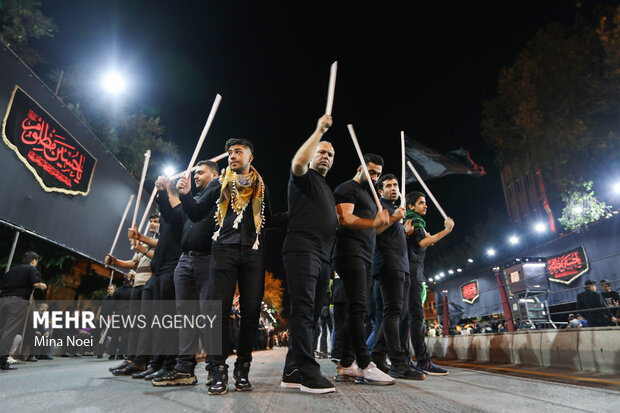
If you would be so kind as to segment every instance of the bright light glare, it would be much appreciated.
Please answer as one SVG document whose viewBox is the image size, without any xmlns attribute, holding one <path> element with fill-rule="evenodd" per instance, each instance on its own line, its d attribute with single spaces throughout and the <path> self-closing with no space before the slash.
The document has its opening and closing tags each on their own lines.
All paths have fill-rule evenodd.
<svg viewBox="0 0 620 413">
<path fill-rule="evenodd" d="M 435 280 L 439 280 L 440 277 L 439 276 L 435 276 Z"/>
<path fill-rule="evenodd" d="M 439 275 L 441 276 L 439 277 L 444 277 L 445 275 L 444 271 L 443 273 L 442 271 Z"/>
<path fill-rule="evenodd" d="M 515 245 L 519 243 L 519 239 L 518 237 L 513 235 L 509 237 L 509 242 L 511 245 Z"/>
<path fill-rule="evenodd" d="M 474 261 L 474 260 L 470 258 L 467 260 L 469 263 L 473 263 Z"/>
<path fill-rule="evenodd" d="M 458 268 L 456 271 L 460 273 L 463 271 L 461 268 Z"/>
<path fill-rule="evenodd" d="M 545 232 L 546 228 L 546 226 L 542 223 L 536 223 L 534 227 L 535 231 L 539 233 Z"/>
<path fill-rule="evenodd" d="M 164 168 L 163 172 L 165 176 L 170 176 L 174 175 L 175 171 L 174 167 L 170 165 L 168 165 Z"/>
<path fill-rule="evenodd" d="M 430 283 L 431 281 L 432 283 L 433 279 L 431 276 L 428 280 L 429 280 Z"/>
<path fill-rule="evenodd" d="M 450 274 L 454 274 L 454 272 L 451 268 L 448 272 Z"/>
<path fill-rule="evenodd" d="M 620 182 L 618 182 L 613 185 L 613 190 L 616 194 L 620 194 Z"/>
<path fill-rule="evenodd" d="M 492 256 L 496 255 L 495 254 L 495 250 L 491 248 L 490 247 L 487 251 L 487 255 Z"/>
<path fill-rule="evenodd" d="M 103 86 L 109 93 L 117 95 L 123 93 L 125 90 L 127 85 L 125 80 L 120 74 L 115 72 L 112 72 L 105 75 L 103 79 Z"/>
</svg>

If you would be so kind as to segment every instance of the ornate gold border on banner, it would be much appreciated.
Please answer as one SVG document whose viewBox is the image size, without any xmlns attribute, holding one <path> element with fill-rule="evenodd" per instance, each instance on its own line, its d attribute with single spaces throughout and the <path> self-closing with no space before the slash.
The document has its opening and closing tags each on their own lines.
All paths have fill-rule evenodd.
<svg viewBox="0 0 620 413">
<path fill-rule="evenodd" d="M 42 188 L 47 192 L 57 192 L 69 195 L 81 195 L 86 196 L 89 194 L 93 177 L 98 160 L 85 148 L 82 148 L 94 159 L 94 163 L 86 192 L 82 191 L 76 191 L 46 186 L 41 178 L 36 171 L 21 154 L 16 146 L 12 144 L 6 135 L 6 125 L 13 103 L 16 94 L 18 89 L 20 90 L 40 107 L 46 115 L 60 125 L 63 126 L 33 98 L 30 95 L 17 85 L 15 85 L 12 92 L 2 124 L 2 134 L 3 140 L 8 147 L 13 150 L 24 165 L 31 171 Z M 80 142 L 68 131 L 69 136 L 77 142 Z"/>
<path fill-rule="evenodd" d="M 549 281 L 554 282 L 560 283 L 568 285 L 574 281 L 582 275 L 590 270 L 588 256 L 587 258 L 587 253 L 584 246 L 582 245 L 579 247 L 577 247 L 582 249 L 585 261 L 585 269 L 572 277 L 570 280 L 566 281 L 560 279 L 556 279 L 552 277 L 548 277 Z"/>
<path fill-rule="evenodd" d="M 471 305 L 472 304 L 479 298 L 480 294 L 479 288 L 479 284 L 478 279 L 474 279 L 469 281 L 462 284 L 461 285 L 459 289 L 460 289 L 462 300 L 463 301 Z M 466 285 L 471 284 L 471 283 L 475 283 L 476 287 L 476 295 L 470 300 L 464 298 L 463 296 L 463 292 L 462 288 Z"/>
</svg>

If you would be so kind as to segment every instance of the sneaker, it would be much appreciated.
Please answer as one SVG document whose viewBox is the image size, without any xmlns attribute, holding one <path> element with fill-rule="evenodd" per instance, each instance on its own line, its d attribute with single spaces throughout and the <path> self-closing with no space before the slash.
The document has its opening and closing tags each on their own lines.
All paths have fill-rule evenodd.
<svg viewBox="0 0 620 413">
<path fill-rule="evenodd" d="M 390 365 L 388 365 L 387 360 L 385 356 L 381 356 L 383 357 L 371 357 L 372 362 L 375 364 L 378 369 L 387 374 L 389 374 L 388 373 L 390 369 Z"/>
<path fill-rule="evenodd" d="M 362 370 L 363 374 L 364 383 L 374 385 L 391 385 L 395 383 L 395 380 L 387 374 L 378 369 L 374 362 L 371 361 L 366 368 Z"/>
<path fill-rule="evenodd" d="M 34 355 L 30 355 L 25 361 L 30 362 L 37 362 L 38 360 Z"/>
<path fill-rule="evenodd" d="M 418 363 L 418 367 L 420 367 L 426 374 L 431 375 L 438 375 L 442 376 L 447 375 L 450 373 L 448 371 L 438 366 L 431 361 L 430 360 L 424 363 Z"/>
<path fill-rule="evenodd" d="M 155 386 L 160 387 L 165 387 L 187 385 L 194 385 L 198 382 L 196 376 L 192 373 L 178 372 L 180 371 L 173 370 L 170 374 L 160 377 L 152 379 L 151 383 Z"/>
<path fill-rule="evenodd" d="M 228 367 L 225 363 L 222 365 L 216 365 L 212 367 L 213 371 L 213 382 L 208 388 L 208 394 L 214 395 L 227 394 L 228 373 L 227 375 Z"/>
<path fill-rule="evenodd" d="M 323 394 L 328 393 L 335 392 L 335 388 L 333 384 L 326 378 L 321 375 L 312 378 L 308 380 L 303 380 L 299 388 L 301 392 L 316 394 Z"/>
<path fill-rule="evenodd" d="M 233 375 L 235 382 L 235 391 L 251 391 L 252 387 L 248 377 L 249 376 L 250 364 L 249 362 L 237 363 L 236 361 L 234 370 Z"/>
<path fill-rule="evenodd" d="M 354 362 L 348 367 L 343 367 L 340 362 L 337 365 L 337 369 L 335 379 L 336 382 L 352 382 L 360 384 L 364 382 L 364 376 L 362 370 L 358 367 L 356 362 Z"/>
<path fill-rule="evenodd" d="M 211 365 L 207 360 L 205 368 L 207 372 L 207 376 L 206 383 L 205 381 L 206 386 L 210 386 L 213 382 L 213 368 L 212 370 Z"/>
<path fill-rule="evenodd" d="M 399 365 L 394 365 L 393 363 L 389 370 L 389 375 L 394 378 L 398 378 L 412 380 L 424 380 L 427 376 L 421 371 L 417 370 L 413 368 L 407 364 Z"/>
<path fill-rule="evenodd" d="M 173 373 L 173 370 L 169 370 L 163 367 L 161 368 L 155 372 L 144 377 L 145 380 L 150 381 L 154 379 L 162 377 L 167 376 Z"/>
<path fill-rule="evenodd" d="M 282 375 L 282 378 L 280 386 L 283 388 L 299 389 L 301 385 L 301 379 L 299 369 L 295 369 L 289 373 L 284 372 Z"/>
<path fill-rule="evenodd" d="M 12 364 L 18 363 L 17 362 L 17 360 L 11 356 L 8 356 L 7 361 L 7 363 Z"/>
</svg>

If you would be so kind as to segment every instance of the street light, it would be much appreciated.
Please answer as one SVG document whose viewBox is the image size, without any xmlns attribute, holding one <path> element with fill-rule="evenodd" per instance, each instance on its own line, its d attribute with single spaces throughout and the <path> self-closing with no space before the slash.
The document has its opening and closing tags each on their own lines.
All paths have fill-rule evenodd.
<svg viewBox="0 0 620 413">
<path fill-rule="evenodd" d="M 442 271 L 439 275 L 440 277 L 444 277 L 445 275 L 444 271 L 443 273 Z"/>
<path fill-rule="evenodd" d="M 513 235 L 509 237 L 509 242 L 511 245 L 515 245 L 519 243 L 519 238 L 517 236 Z"/>
<path fill-rule="evenodd" d="M 620 194 L 620 182 L 618 182 L 613 185 L 613 190 L 616 194 Z"/>
<path fill-rule="evenodd" d="M 460 273 L 463 271 L 461 268 L 457 268 L 457 270 L 456 271 Z"/>
<path fill-rule="evenodd" d="M 452 275 L 453 273 L 454 275 L 454 271 L 451 269 L 447 272 Z"/>
<path fill-rule="evenodd" d="M 174 175 L 175 171 L 175 169 L 173 166 L 169 165 L 168 165 L 164 168 L 163 172 L 165 176 L 170 176 Z"/>
<path fill-rule="evenodd" d="M 103 76 L 102 83 L 103 86 L 106 91 L 111 94 L 116 95 L 123 93 L 126 89 L 127 86 L 126 81 L 122 75 L 117 72 L 110 72 Z"/>
<path fill-rule="evenodd" d="M 541 222 L 535 224 L 534 229 L 537 233 L 542 233 L 546 231 L 546 225 Z"/>
<path fill-rule="evenodd" d="M 474 260 L 470 258 L 466 261 L 468 261 L 468 263 L 473 263 L 474 261 Z"/>
<path fill-rule="evenodd" d="M 495 251 L 493 248 L 489 248 L 488 250 L 487 248 L 487 255 L 492 256 L 494 256 L 496 252 Z"/>
</svg>

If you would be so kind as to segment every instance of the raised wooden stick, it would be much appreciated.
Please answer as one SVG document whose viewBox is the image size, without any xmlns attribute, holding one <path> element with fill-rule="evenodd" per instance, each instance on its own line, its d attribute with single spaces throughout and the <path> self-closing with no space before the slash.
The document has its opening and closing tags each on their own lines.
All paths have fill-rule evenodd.
<svg viewBox="0 0 620 413">
<path fill-rule="evenodd" d="M 223 153 L 221 154 L 208 160 L 211 161 L 216 162 L 228 156 L 228 153 Z M 168 177 L 171 180 L 177 179 L 188 172 L 187 170 L 178 173 L 172 176 Z M 190 173 L 195 171 L 197 168 L 197 166 L 194 166 L 188 170 Z"/>
<path fill-rule="evenodd" d="M 146 151 L 142 174 L 135 207 L 131 227 L 133 228 L 136 224 L 138 212 L 139 208 L 145 180 L 151 153 L 150 149 Z"/>
<path fill-rule="evenodd" d="M 221 95 L 217 94 L 205 125 L 193 154 L 186 171 L 188 175 L 191 173 L 191 169 L 194 165 L 203 144 L 208 131 L 211 125 L 220 103 L 221 99 L 222 99 Z"/>
<path fill-rule="evenodd" d="M 433 202 L 443 217 L 445 219 L 449 218 L 448 217 L 432 193 L 422 179 L 410 161 L 407 161 L 407 163 L 410 168 L 422 186 Z"/>
<path fill-rule="evenodd" d="M 145 210 L 139 225 L 138 228 L 138 233 L 142 233 L 143 228 L 152 206 L 155 197 L 157 193 L 157 189 L 155 186 L 152 191 L 151 195 L 147 204 L 146 210 Z"/>
<path fill-rule="evenodd" d="M 335 93 L 335 88 L 338 62 L 336 60 L 331 66 L 330 71 L 330 75 L 327 100 L 325 114 L 331 115 L 332 113 L 334 99 Z"/>
<path fill-rule="evenodd" d="M 118 228 L 116 235 L 109 253 L 109 255 L 113 255 L 113 252 L 115 248 L 128 213 L 134 198 L 134 194 L 131 194 L 130 198 L 127 205 Z"/>
<path fill-rule="evenodd" d="M 364 160 L 363 154 L 361 150 L 353 128 L 353 124 L 348 124 L 347 126 L 351 136 L 352 140 L 361 163 L 362 169 L 365 175 L 378 208 L 378 212 L 379 211 L 383 210 L 374 185 L 372 181 Z"/>
<path fill-rule="evenodd" d="M 405 138 L 404 131 L 401 131 L 401 175 L 402 173 L 401 180 L 401 186 L 400 190 L 401 196 L 401 207 L 405 208 L 406 204 L 405 193 L 406 169 L 405 164 L 406 160 L 405 147 Z"/>
</svg>

